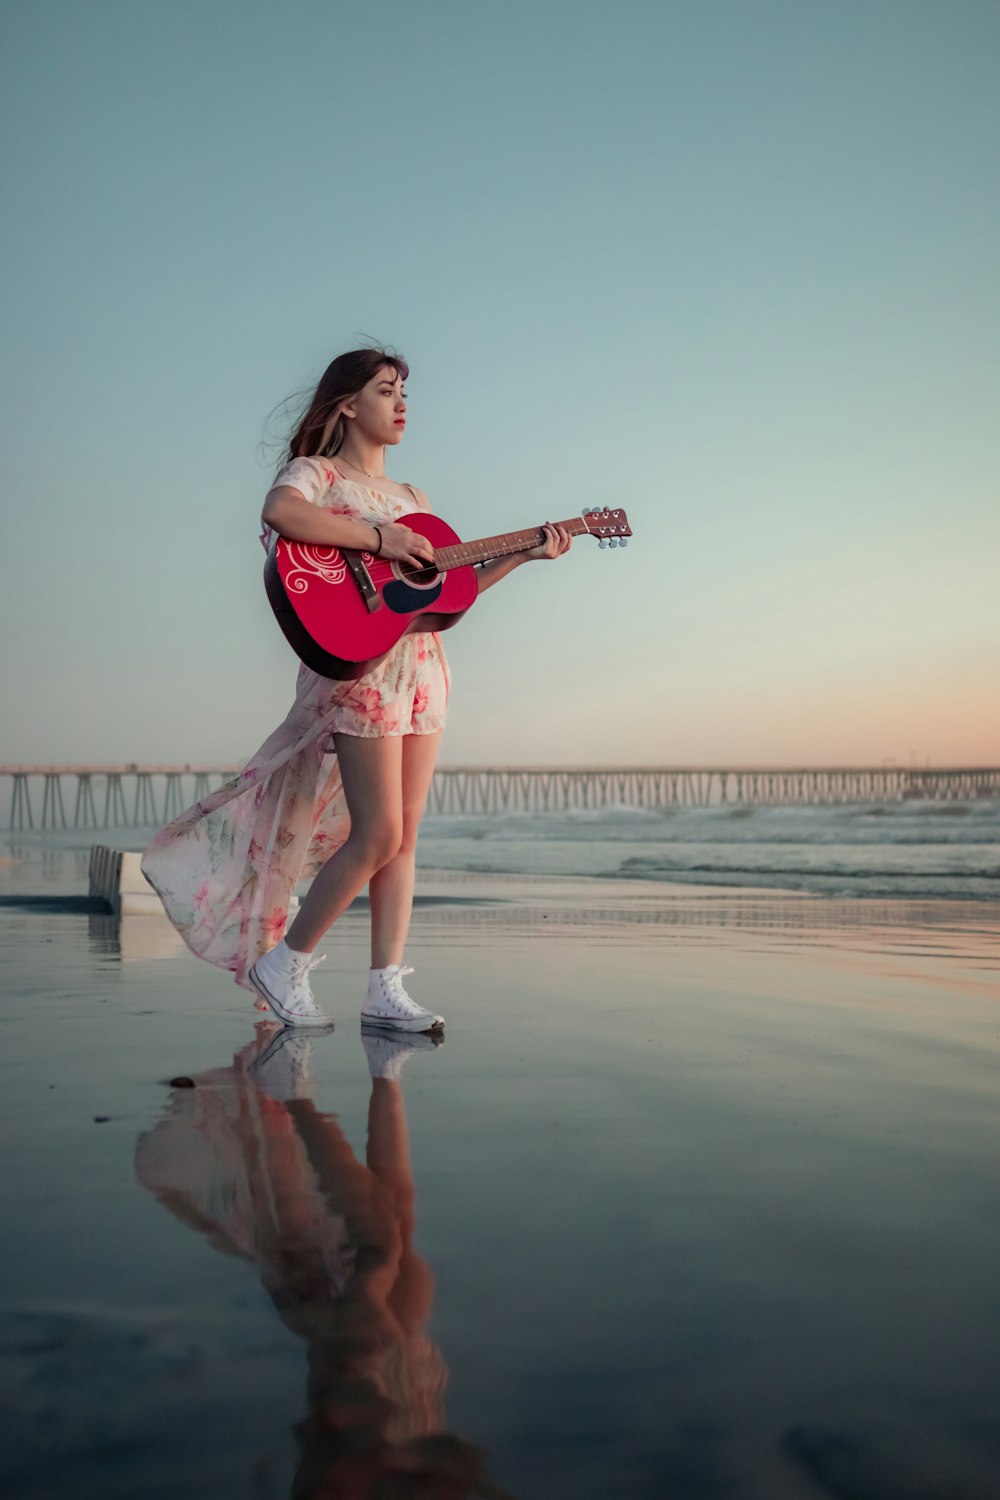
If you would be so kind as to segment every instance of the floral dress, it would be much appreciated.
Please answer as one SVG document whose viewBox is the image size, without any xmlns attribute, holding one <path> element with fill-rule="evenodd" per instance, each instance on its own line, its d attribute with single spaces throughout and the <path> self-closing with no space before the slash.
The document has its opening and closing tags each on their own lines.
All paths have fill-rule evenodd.
<svg viewBox="0 0 1000 1500">
<path fill-rule="evenodd" d="M 384 659 L 358 680 L 342 681 L 323 677 L 301 663 L 293 703 L 284 721 L 261 746 L 241 772 L 159 829 L 142 854 L 141 868 L 177 931 L 194 954 L 233 972 L 236 982 L 255 995 L 246 973 L 254 961 L 284 936 L 290 900 L 299 881 L 311 878 L 348 837 L 351 822 L 334 747 L 334 732 L 370 737 L 439 733 L 444 727 L 452 677 L 438 632 L 404 634 Z M 299 457 L 284 465 L 271 488 L 288 483 L 320 508 L 375 523 L 393 521 L 420 509 L 416 499 L 403 499 L 344 478 L 326 459 Z M 276 534 L 266 526 L 259 537 L 267 551 L 276 544 Z"/>
</svg>

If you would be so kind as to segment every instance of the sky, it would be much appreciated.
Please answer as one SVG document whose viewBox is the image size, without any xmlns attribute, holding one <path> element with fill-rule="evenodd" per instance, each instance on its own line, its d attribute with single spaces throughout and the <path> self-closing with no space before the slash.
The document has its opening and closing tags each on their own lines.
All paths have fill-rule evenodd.
<svg viewBox="0 0 1000 1500">
<path fill-rule="evenodd" d="M 571 517 L 593 504 L 625 508 L 634 537 L 623 551 L 580 536 L 560 559 L 530 562 L 493 586 L 443 638 L 454 679 L 440 765 L 983 765 L 1000 763 L 1000 280 L 1000 5 L 990 0 L 528 0 L 345 4 L 332 0 L 5 0 L 0 7 L 3 220 L 1 449 L 3 505 L 0 763 L 244 763 L 287 714 L 298 668 L 264 595 L 259 510 L 303 398 L 339 352 L 379 341 L 409 361 L 407 434 L 387 456 L 387 474 L 425 489 L 432 507 L 466 540 Z"/>
</svg>

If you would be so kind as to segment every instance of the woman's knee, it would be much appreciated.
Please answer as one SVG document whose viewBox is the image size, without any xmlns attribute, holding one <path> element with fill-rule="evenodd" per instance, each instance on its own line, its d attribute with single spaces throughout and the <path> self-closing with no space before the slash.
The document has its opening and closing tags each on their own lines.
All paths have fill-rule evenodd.
<svg viewBox="0 0 1000 1500">
<path fill-rule="evenodd" d="M 363 824 L 359 827 L 352 825 L 351 838 L 367 865 L 374 870 L 389 862 L 399 851 L 403 836 L 403 819 L 384 814 L 375 820 Z"/>
<path fill-rule="evenodd" d="M 419 829 L 420 816 L 410 817 L 404 813 L 401 826 L 400 838 L 397 853 L 415 854 Z"/>
</svg>

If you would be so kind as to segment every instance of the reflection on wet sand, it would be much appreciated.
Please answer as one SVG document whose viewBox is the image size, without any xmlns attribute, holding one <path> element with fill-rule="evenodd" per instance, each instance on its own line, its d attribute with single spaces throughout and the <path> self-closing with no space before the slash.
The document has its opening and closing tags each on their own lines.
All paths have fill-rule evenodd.
<svg viewBox="0 0 1000 1500">
<path fill-rule="evenodd" d="M 310 1053 L 325 1040 L 260 1021 L 253 1040 L 236 1053 L 231 1065 L 173 1081 L 164 1119 L 137 1139 L 136 1177 L 176 1216 L 206 1236 L 214 1249 L 253 1262 L 283 1321 L 307 1345 L 307 1413 L 294 1429 L 300 1451 L 291 1493 L 295 1500 L 419 1496 L 443 1500 L 510 1500 L 487 1478 L 481 1451 L 445 1429 L 443 1397 L 448 1372 L 440 1350 L 424 1331 L 433 1305 L 434 1279 L 428 1263 L 413 1248 L 414 1197 L 401 1073 L 415 1050 L 440 1044 L 423 1035 L 400 1038 L 372 1031 L 362 1035 L 372 1077 L 365 1164 L 357 1160 L 334 1114 L 319 1112 L 311 1096 Z"/>
<path fill-rule="evenodd" d="M 146 961 L 154 959 L 176 958 L 185 952 L 184 941 L 163 915 L 132 915 L 124 917 L 106 912 L 90 912 L 88 919 L 89 938 L 95 951 L 113 955 L 125 963 L 135 960 Z"/>
</svg>

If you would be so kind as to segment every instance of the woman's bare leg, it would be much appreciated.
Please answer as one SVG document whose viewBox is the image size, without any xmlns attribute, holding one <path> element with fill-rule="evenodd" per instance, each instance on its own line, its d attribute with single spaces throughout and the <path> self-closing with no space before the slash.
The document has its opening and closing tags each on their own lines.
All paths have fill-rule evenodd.
<svg viewBox="0 0 1000 1500">
<path fill-rule="evenodd" d="M 402 833 L 397 853 L 371 876 L 369 892 L 371 905 L 371 965 L 378 968 L 401 963 L 411 915 L 415 873 L 415 851 L 419 826 L 425 807 L 442 733 L 418 735 L 410 733 L 402 737 Z"/>
<path fill-rule="evenodd" d="M 295 917 L 284 935 L 288 947 L 301 952 L 312 952 L 323 935 L 374 874 L 399 849 L 403 826 L 402 795 L 402 737 L 363 737 L 336 733 L 333 740 L 351 823 L 349 837 L 316 873 Z"/>
</svg>

